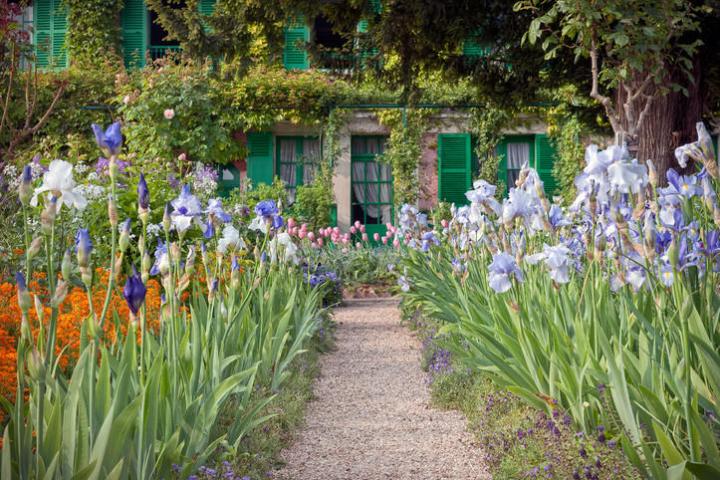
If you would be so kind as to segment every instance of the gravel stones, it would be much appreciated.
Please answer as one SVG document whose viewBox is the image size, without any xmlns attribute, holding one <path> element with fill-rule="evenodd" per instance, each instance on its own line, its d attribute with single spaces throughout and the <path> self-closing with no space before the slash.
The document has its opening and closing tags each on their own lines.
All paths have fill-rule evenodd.
<svg viewBox="0 0 720 480">
<path fill-rule="evenodd" d="M 350 300 L 345 307 L 336 310 L 335 319 L 338 323 L 336 350 L 321 358 L 321 377 L 317 379 L 314 388 L 315 399 L 308 407 L 306 422 L 291 447 L 281 453 L 286 466 L 273 477 L 288 480 L 344 480 L 406 479 L 418 480 L 460 479 L 464 480 L 491 479 L 482 462 L 482 453 L 472 442 L 471 435 L 465 431 L 465 420 L 459 412 L 441 411 L 431 408 L 429 392 L 425 381 L 426 375 L 419 367 L 419 343 L 408 330 L 400 325 L 397 301 L 393 299 Z"/>
</svg>

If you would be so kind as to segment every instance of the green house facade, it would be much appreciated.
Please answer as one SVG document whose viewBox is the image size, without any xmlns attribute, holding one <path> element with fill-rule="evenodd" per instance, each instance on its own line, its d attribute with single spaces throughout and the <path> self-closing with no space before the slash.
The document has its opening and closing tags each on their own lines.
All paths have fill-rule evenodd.
<svg viewBox="0 0 720 480">
<path fill-rule="evenodd" d="M 345 228 L 356 221 L 366 224 L 369 233 L 384 233 L 386 224 L 395 221 L 393 181 L 395 177 L 389 165 L 381 161 L 389 133 L 369 109 L 353 109 L 337 135 L 340 154 L 334 165 L 334 194 L 337 206 L 337 223 Z M 318 170 L 323 151 L 323 135 L 317 126 L 296 125 L 281 121 L 266 131 L 237 132 L 246 145 L 247 157 L 218 168 L 220 195 L 227 195 L 248 179 L 252 185 L 270 184 L 279 177 L 285 184 L 291 202 L 298 187 L 312 182 Z M 469 113 L 465 110 L 444 109 L 435 112 L 436 120 L 423 137 L 422 156 L 417 173 L 421 187 L 418 207 L 428 211 L 440 201 L 459 205 L 467 203 L 466 195 L 481 169 L 475 153 L 475 141 L 470 132 Z M 549 196 L 554 195 L 557 183 L 552 175 L 556 153 L 546 134 L 546 126 L 538 124 L 530 128 L 522 127 L 505 132 L 497 147 L 498 179 L 505 187 L 513 186 L 521 168 L 526 164 L 537 169 Z M 144 0 L 126 0 L 118 17 L 124 63 L 128 69 L 143 68 L 146 62 L 180 49 L 179 45 L 168 42 Z M 32 18 L 37 66 L 43 70 L 67 68 L 72 62 L 65 45 L 68 23 L 67 9 L 61 0 L 36 0 L 29 9 Z M 334 38 L 329 23 L 322 18 L 310 19 L 299 16 L 288 20 L 284 30 L 281 62 L 290 71 L 313 69 L 323 71 L 323 66 L 308 54 L 308 44 L 315 42 L 337 43 L 343 39 Z M 471 63 L 487 55 L 492 46 L 470 37 L 463 45 L 463 54 Z M 380 58 L 379 52 L 361 40 L 369 25 L 369 20 L 363 20 L 357 25 L 358 39 L 355 50 L 361 59 Z M 200 0 L 197 7 L 202 14 L 212 15 L 216 0 Z M 383 6 L 377 1 L 374 13 L 380 14 Z"/>
</svg>

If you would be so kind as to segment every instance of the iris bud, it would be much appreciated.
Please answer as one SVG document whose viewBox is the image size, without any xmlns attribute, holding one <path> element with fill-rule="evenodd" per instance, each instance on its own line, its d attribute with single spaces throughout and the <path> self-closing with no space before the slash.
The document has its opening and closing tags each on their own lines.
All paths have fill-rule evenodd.
<svg viewBox="0 0 720 480">
<path fill-rule="evenodd" d="M 46 368 L 41 355 L 35 346 L 32 351 L 28 353 L 28 358 L 27 356 L 26 362 L 28 373 L 31 379 L 35 381 L 38 381 L 45 378 L 46 372 Z"/>
<path fill-rule="evenodd" d="M 50 201 L 46 205 L 41 214 L 41 229 L 44 234 L 50 234 L 56 218 L 57 214 L 57 198 L 53 196 Z"/>
<path fill-rule="evenodd" d="M 677 269 L 679 257 L 679 250 L 676 238 L 673 238 L 669 247 L 668 248 L 668 257 L 671 265 L 673 269 Z"/>
<path fill-rule="evenodd" d="M 28 205 L 32 195 L 32 171 L 30 166 L 26 165 L 23 169 L 21 180 L 19 187 L 19 198 L 23 206 L 27 206 Z"/>
<path fill-rule="evenodd" d="M 118 224 L 118 217 L 117 208 L 114 200 L 112 197 L 108 199 L 108 216 L 110 223 L 113 228 L 116 228 Z"/>
<path fill-rule="evenodd" d="M 42 244 L 42 240 L 40 237 L 36 237 L 38 238 L 33 239 L 28 249 L 27 254 L 29 259 L 33 259 L 39 252 L 41 248 Z"/>
<path fill-rule="evenodd" d="M 26 281 L 24 275 L 20 272 L 16 272 L 16 278 L 18 293 L 18 304 L 23 313 L 27 313 L 31 306 L 31 300 L 29 292 L 27 288 Z"/>
<path fill-rule="evenodd" d="M 66 298 L 68 291 L 68 283 L 63 280 L 60 280 L 57 285 L 53 296 L 50 302 L 51 307 L 58 308 Z"/>
<path fill-rule="evenodd" d="M 119 247 L 121 252 L 125 252 L 129 246 L 130 238 L 130 219 L 126 219 L 120 227 Z"/>
<path fill-rule="evenodd" d="M 165 206 L 162 223 L 163 223 L 163 227 L 166 233 L 169 233 L 171 225 L 171 205 L 168 201 Z"/>
<path fill-rule="evenodd" d="M 61 265 L 61 272 L 64 280 L 69 281 L 71 273 L 72 267 L 70 249 L 67 249 L 64 254 L 63 259 Z"/>
</svg>

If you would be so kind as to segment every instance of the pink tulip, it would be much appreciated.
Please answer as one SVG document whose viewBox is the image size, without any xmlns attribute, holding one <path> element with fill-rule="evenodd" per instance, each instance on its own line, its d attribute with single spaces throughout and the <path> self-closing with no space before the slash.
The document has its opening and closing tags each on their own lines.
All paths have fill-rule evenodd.
<svg viewBox="0 0 720 480">
<path fill-rule="evenodd" d="M 342 243 L 345 245 L 348 245 L 350 242 L 350 240 L 346 237 L 342 239 Z"/>
<path fill-rule="evenodd" d="M 317 243 L 319 247 L 322 247 L 324 242 L 323 243 L 323 238 L 318 238 Z"/>
<path fill-rule="evenodd" d="M 307 238 L 312 242 L 316 241 L 315 240 L 315 233 L 311 231 L 307 233 Z"/>
<path fill-rule="evenodd" d="M 301 225 L 301 229 L 303 230 L 307 230 L 307 225 L 308 224 L 304 223 Z"/>
<path fill-rule="evenodd" d="M 376 242 L 380 240 L 380 235 L 379 233 L 375 233 L 373 236 L 374 241 L 376 241 Z"/>
<path fill-rule="evenodd" d="M 336 234 L 340 234 L 340 228 L 336 226 L 336 227 L 333 228 L 333 232 Z"/>
<path fill-rule="evenodd" d="M 398 248 L 400 244 L 400 242 L 398 238 L 396 237 L 393 242 L 393 246 L 396 248 Z"/>
<path fill-rule="evenodd" d="M 351 234 L 355 234 L 357 230 L 354 226 L 351 226 L 350 228 L 350 232 Z"/>
<path fill-rule="evenodd" d="M 360 229 L 361 225 L 362 224 L 358 221 L 356 221 L 354 222 L 354 226 L 356 229 Z"/>
<path fill-rule="evenodd" d="M 298 234 L 298 236 L 300 239 L 304 239 L 306 237 L 307 233 L 306 231 L 302 230 L 300 230 Z"/>
<path fill-rule="evenodd" d="M 441 224 L 443 228 L 447 228 L 448 226 L 449 225 L 447 220 L 443 219 L 442 221 L 441 219 Z"/>
<path fill-rule="evenodd" d="M 388 241 L 388 238 L 384 236 L 383 236 L 381 240 L 383 244 L 383 245 L 387 245 Z"/>
<path fill-rule="evenodd" d="M 287 222 L 289 228 L 293 228 L 296 226 L 296 222 L 294 218 L 289 218 Z"/>
<path fill-rule="evenodd" d="M 367 242 L 368 240 L 368 235 L 365 233 L 363 233 L 362 236 L 362 240 L 363 242 Z"/>
<path fill-rule="evenodd" d="M 361 249 L 362 248 L 362 244 L 359 242 L 358 241 L 355 245 L 357 249 Z"/>
<path fill-rule="evenodd" d="M 359 229 L 360 229 L 360 232 L 365 233 L 366 230 L 365 225 L 361 225 Z"/>
</svg>

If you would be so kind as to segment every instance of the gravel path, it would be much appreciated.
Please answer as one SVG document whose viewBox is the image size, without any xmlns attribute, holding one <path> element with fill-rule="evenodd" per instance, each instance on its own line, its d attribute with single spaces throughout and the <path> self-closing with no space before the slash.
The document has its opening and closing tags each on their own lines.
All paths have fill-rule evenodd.
<svg viewBox="0 0 720 480">
<path fill-rule="evenodd" d="M 321 359 L 321 376 L 314 385 L 315 400 L 308 407 L 305 425 L 290 448 L 281 454 L 287 465 L 274 476 L 284 480 L 351 480 L 399 479 L 415 480 L 460 479 L 465 480 L 490 479 L 481 462 L 482 454 L 472 443 L 470 434 L 465 431 L 465 420 L 459 413 L 440 411 L 429 407 L 430 398 L 425 382 L 426 375 L 419 367 L 419 343 L 408 330 L 400 325 L 397 301 L 390 299 L 353 300 L 336 311 L 337 331 L 337 350 Z"/>
</svg>

